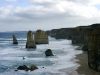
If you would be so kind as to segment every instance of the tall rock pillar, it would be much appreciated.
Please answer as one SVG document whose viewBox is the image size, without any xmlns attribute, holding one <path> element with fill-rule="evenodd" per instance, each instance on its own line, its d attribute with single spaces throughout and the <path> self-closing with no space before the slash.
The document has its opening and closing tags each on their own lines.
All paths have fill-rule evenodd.
<svg viewBox="0 0 100 75">
<path fill-rule="evenodd" d="M 35 34 L 35 43 L 38 44 L 48 44 L 49 43 L 48 38 L 48 36 L 46 32 L 41 30 L 37 30 Z"/>
<path fill-rule="evenodd" d="M 16 37 L 13 33 L 13 44 L 18 44 L 18 42 Z"/>
<path fill-rule="evenodd" d="M 26 48 L 36 48 L 36 45 L 34 40 L 33 39 L 33 35 L 32 31 L 28 31 L 27 36 Z"/>
</svg>

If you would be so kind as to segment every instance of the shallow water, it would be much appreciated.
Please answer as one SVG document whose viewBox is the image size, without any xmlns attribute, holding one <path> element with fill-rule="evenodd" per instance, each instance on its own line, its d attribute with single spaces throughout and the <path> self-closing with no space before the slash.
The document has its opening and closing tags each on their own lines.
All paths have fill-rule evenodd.
<svg viewBox="0 0 100 75">
<path fill-rule="evenodd" d="M 83 53 L 82 52 L 78 50 L 74 50 L 76 49 L 76 46 L 72 46 L 70 40 L 57 40 L 53 38 L 50 38 L 49 40 L 49 44 L 47 44 L 37 45 L 37 48 L 35 49 L 25 49 L 25 42 L 27 41 L 19 41 L 19 44 L 17 45 L 12 45 L 12 41 L 0 41 L 0 75 L 70 75 L 69 71 L 70 72 L 72 72 L 76 70 L 79 65 L 79 64 L 76 63 L 76 58 L 75 60 L 76 55 L 81 54 L 79 53 Z M 20 65 L 28 65 L 28 66 L 32 65 L 33 64 L 37 65 L 39 69 L 36 70 L 32 72 L 18 71 L 13 71 Z M 54 56 L 50 57 L 45 57 L 44 53 L 47 48 L 48 50 L 48 48 L 52 49 L 52 50 L 54 54 Z M 25 57 L 25 60 L 23 60 L 23 57 Z M 66 70 L 66 72 L 61 70 L 64 70 L 62 69 Z M 26 38 L 21 38 L 24 39 Z"/>
</svg>

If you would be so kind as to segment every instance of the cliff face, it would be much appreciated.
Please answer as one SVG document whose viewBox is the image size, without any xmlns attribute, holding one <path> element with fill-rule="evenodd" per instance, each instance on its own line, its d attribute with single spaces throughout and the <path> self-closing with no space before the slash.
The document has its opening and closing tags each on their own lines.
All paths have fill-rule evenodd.
<svg viewBox="0 0 100 75">
<path fill-rule="evenodd" d="M 81 26 L 73 28 L 66 28 L 58 29 L 54 29 L 50 31 L 48 31 L 48 34 L 51 36 L 56 38 L 57 39 L 67 39 L 72 40 L 72 44 L 79 45 L 87 44 L 87 35 L 89 34 L 87 34 L 91 29 L 95 29 L 99 27 L 100 27 L 100 25 L 98 24 L 92 24 L 94 25 L 86 26 Z"/>
<path fill-rule="evenodd" d="M 48 31 L 48 34 L 51 36 L 56 38 L 57 39 L 67 39 L 72 40 L 72 44 L 76 44 L 79 45 L 83 44 L 85 40 L 85 36 L 87 29 L 88 28 L 81 27 L 77 27 L 75 28 L 65 28 L 59 29 Z"/>
<path fill-rule="evenodd" d="M 48 38 L 48 37 L 47 33 L 41 30 L 37 30 L 34 36 L 35 38 L 35 43 L 38 44 L 48 44 L 49 43 Z"/>
<path fill-rule="evenodd" d="M 60 29 L 55 29 L 47 32 L 50 36 L 55 37 L 57 39 L 71 39 L 71 34 L 73 34 L 74 28 L 64 28 Z M 70 32 L 70 33 L 69 34 L 69 32 Z"/>
<path fill-rule="evenodd" d="M 49 35 L 56 38 L 57 39 L 67 39 L 72 40 L 72 44 L 78 45 L 82 47 L 82 49 L 88 52 L 88 63 L 89 67 L 97 71 L 100 71 L 100 24 L 92 24 L 94 25 L 86 26 L 81 26 L 73 28 L 68 28 L 56 29 L 49 31 L 48 32 Z"/>
<path fill-rule="evenodd" d="M 88 61 L 89 67 L 97 71 L 100 71 L 100 28 L 96 28 L 98 29 L 94 29 L 89 33 L 88 40 L 89 40 L 88 43 Z"/>
</svg>

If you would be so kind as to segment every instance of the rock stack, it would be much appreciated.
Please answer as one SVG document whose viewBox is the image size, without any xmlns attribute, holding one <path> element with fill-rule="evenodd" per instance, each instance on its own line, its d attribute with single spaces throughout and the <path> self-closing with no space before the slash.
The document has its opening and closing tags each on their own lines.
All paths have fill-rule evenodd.
<svg viewBox="0 0 100 75">
<path fill-rule="evenodd" d="M 27 33 L 27 37 L 26 48 L 36 48 L 36 45 L 34 40 L 33 39 L 33 35 L 32 31 L 30 31 Z"/>
<path fill-rule="evenodd" d="M 18 42 L 15 35 L 13 35 L 13 44 L 18 44 Z"/>
<path fill-rule="evenodd" d="M 38 44 L 48 44 L 48 37 L 47 33 L 41 30 L 37 30 L 35 34 L 35 43 Z"/>
</svg>

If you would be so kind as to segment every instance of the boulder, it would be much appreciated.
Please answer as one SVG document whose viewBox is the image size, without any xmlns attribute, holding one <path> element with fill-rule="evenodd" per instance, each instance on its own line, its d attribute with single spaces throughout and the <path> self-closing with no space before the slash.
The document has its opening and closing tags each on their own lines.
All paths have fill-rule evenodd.
<svg viewBox="0 0 100 75">
<path fill-rule="evenodd" d="M 30 71 L 28 70 L 33 71 L 37 69 L 38 69 L 38 67 L 34 65 L 32 65 L 29 67 L 25 66 L 27 65 L 23 65 L 21 66 L 20 66 L 16 69 L 18 70 L 14 70 L 17 71 L 19 70 Z"/>
<path fill-rule="evenodd" d="M 30 70 L 30 71 L 34 71 L 34 70 L 38 69 L 38 67 L 34 65 L 31 65 Z"/>
<path fill-rule="evenodd" d="M 48 56 L 54 56 L 51 49 L 48 49 L 45 51 L 45 55 Z"/>
<path fill-rule="evenodd" d="M 20 66 L 16 69 L 19 70 L 23 70 L 28 71 L 30 69 L 25 65 L 21 66 Z"/>
<path fill-rule="evenodd" d="M 30 31 L 27 33 L 27 37 L 26 48 L 36 48 L 36 45 L 34 40 L 33 39 L 33 35 L 32 31 Z"/>
<path fill-rule="evenodd" d="M 48 36 L 46 32 L 41 30 L 37 30 L 35 34 L 35 43 L 38 44 L 48 44 Z"/>
<path fill-rule="evenodd" d="M 15 35 L 13 35 L 13 44 L 18 44 L 18 42 Z"/>
</svg>

